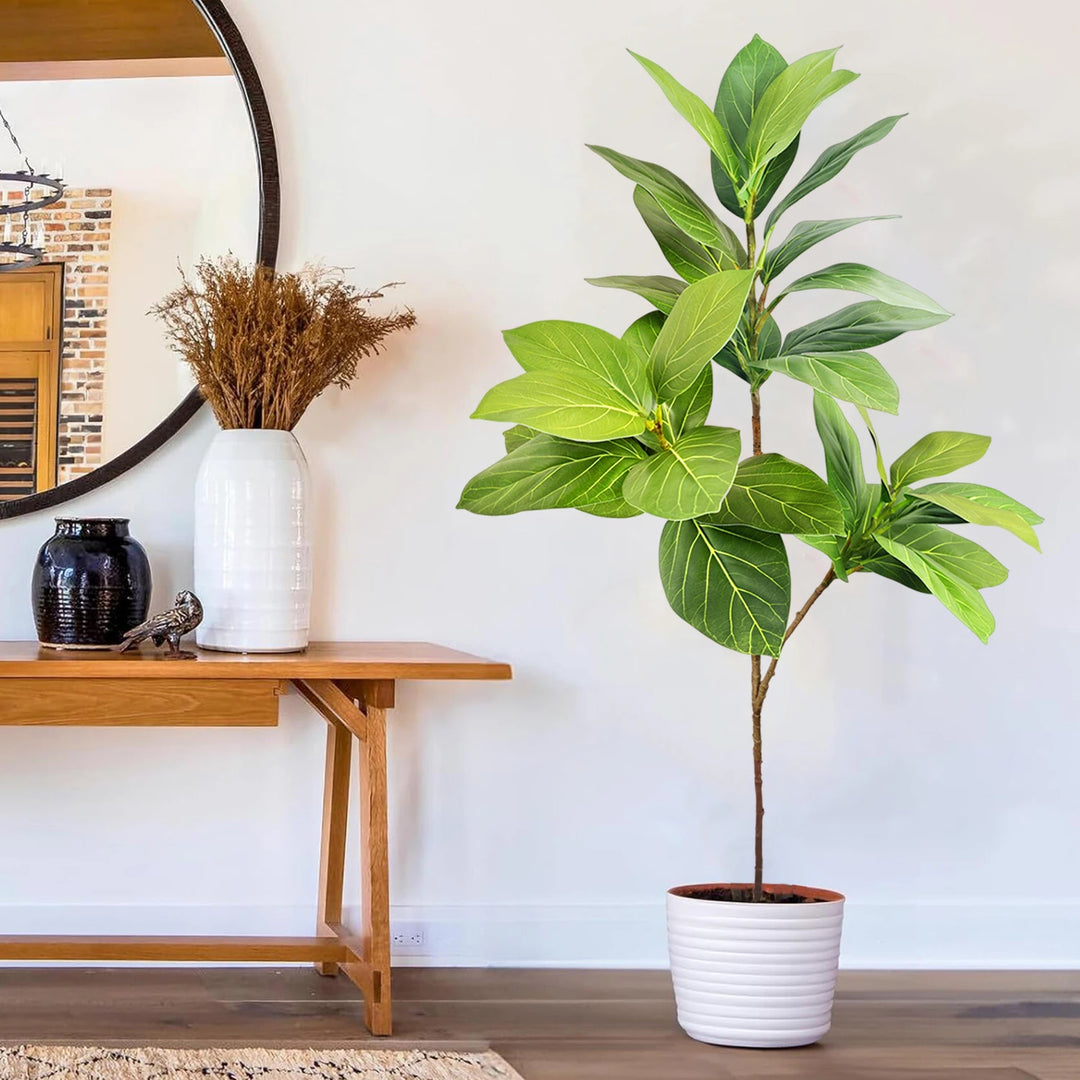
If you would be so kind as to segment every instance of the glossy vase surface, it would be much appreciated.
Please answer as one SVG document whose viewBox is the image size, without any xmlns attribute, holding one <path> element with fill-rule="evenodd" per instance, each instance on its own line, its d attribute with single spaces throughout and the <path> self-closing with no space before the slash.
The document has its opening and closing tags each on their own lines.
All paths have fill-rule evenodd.
<svg viewBox="0 0 1080 1080">
<path fill-rule="evenodd" d="M 152 587 L 150 564 L 143 548 L 130 534 L 128 518 L 56 518 L 56 533 L 40 549 L 33 574 L 31 595 L 39 643 L 49 647 L 69 649 L 106 649 L 122 643 L 124 633 L 146 619 Z"/>
<path fill-rule="evenodd" d="M 195 635 L 199 647 L 221 651 L 263 653 L 303 651 L 308 644 L 312 580 L 311 553 L 306 522 L 310 481 L 306 459 L 291 432 L 255 429 L 219 431 L 202 461 L 196 484 L 194 524 L 194 589 L 203 604 L 204 618 Z"/>
</svg>

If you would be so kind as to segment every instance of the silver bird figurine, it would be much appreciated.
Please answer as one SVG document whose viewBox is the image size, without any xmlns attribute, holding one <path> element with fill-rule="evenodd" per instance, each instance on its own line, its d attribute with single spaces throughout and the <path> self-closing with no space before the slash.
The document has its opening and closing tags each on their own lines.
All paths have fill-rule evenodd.
<svg viewBox="0 0 1080 1080">
<path fill-rule="evenodd" d="M 172 609 L 153 616 L 124 634 L 124 641 L 119 650 L 123 652 L 150 638 L 157 648 L 167 641 L 169 648 L 168 659 L 183 659 L 194 658 L 196 654 L 179 649 L 181 638 L 199 625 L 203 618 L 203 609 L 200 601 L 193 592 L 185 590 L 178 593 Z"/>
</svg>

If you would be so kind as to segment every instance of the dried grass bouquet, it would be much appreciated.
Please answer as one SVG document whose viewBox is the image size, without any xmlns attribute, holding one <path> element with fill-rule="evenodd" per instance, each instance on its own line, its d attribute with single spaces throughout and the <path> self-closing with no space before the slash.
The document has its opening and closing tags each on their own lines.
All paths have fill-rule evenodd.
<svg viewBox="0 0 1080 1080">
<path fill-rule="evenodd" d="M 323 266 L 309 266 L 297 273 L 276 273 L 263 266 L 249 266 L 230 256 L 199 261 L 192 278 L 181 272 L 182 284 L 150 311 L 164 322 L 169 345 L 190 365 L 202 393 L 223 429 L 252 428 L 291 430 L 314 399 L 332 384 L 346 389 L 357 374 L 358 362 L 376 352 L 391 333 L 414 326 L 417 320 L 411 309 L 381 317 L 367 311 L 368 302 L 383 297 L 380 291 L 365 292 L 343 282 L 337 273 Z"/>
</svg>

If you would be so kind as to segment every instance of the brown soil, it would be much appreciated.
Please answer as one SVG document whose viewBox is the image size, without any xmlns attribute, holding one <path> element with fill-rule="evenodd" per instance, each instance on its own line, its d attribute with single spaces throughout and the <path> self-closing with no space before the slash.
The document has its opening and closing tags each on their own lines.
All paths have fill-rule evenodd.
<svg viewBox="0 0 1080 1080">
<path fill-rule="evenodd" d="M 753 888 L 710 887 L 683 893 L 683 895 L 696 899 L 723 902 L 753 902 Z M 760 903 L 789 904 L 818 903 L 818 899 L 790 892 L 778 892 L 764 891 Z"/>
</svg>

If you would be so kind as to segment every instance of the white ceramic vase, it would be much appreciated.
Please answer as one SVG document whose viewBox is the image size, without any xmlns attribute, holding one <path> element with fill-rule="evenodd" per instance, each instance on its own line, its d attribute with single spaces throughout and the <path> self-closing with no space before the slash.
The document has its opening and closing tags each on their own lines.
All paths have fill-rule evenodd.
<svg viewBox="0 0 1080 1080">
<path fill-rule="evenodd" d="M 302 651 L 308 645 L 312 574 L 306 514 L 310 482 L 306 460 L 292 433 L 278 430 L 228 430 L 217 433 L 201 464 L 196 483 L 194 526 L 194 589 L 203 604 L 204 618 L 195 635 L 201 648 L 232 652 L 269 653 Z"/>
<path fill-rule="evenodd" d="M 820 1039 L 829 1029 L 839 955 L 844 897 L 839 893 L 787 886 L 764 886 L 771 892 L 795 892 L 818 901 L 809 903 L 743 903 L 698 899 L 691 895 L 698 890 L 725 886 L 697 886 L 673 889 L 666 895 L 669 948 L 679 1024 L 689 1036 L 704 1042 L 735 1047 L 776 1048 L 808 1045 Z"/>
</svg>

